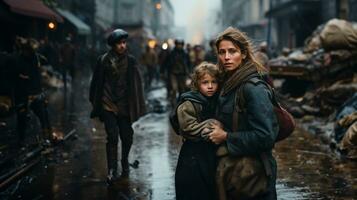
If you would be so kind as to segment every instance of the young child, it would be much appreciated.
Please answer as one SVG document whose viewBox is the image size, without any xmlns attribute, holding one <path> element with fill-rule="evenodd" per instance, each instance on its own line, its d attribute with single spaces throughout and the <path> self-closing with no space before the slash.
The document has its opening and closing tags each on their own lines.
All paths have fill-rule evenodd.
<svg viewBox="0 0 357 200">
<path fill-rule="evenodd" d="M 211 63 L 203 62 L 194 69 L 192 76 L 192 80 L 191 84 L 192 90 L 181 95 L 179 102 L 183 102 L 177 106 L 177 116 L 180 128 L 180 134 L 183 138 L 183 143 L 178 160 L 175 176 L 176 200 L 208 200 L 216 198 L 215 189 L 216 155 L 215 157 L 216 146 L 205 138 L 205 133 L 211 125 L 209 124 L 217 122 L 213 118 L 215 113 L 216 99 L 216 93 L 218 89 L 218 82 L 219 70 L 217 66 Z"/>
</svg>

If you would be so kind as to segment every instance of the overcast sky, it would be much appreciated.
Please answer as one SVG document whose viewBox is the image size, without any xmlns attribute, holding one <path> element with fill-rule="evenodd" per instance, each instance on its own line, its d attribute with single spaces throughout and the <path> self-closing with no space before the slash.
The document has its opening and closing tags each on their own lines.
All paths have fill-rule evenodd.
<svg viewBox="0 0 357 200">
<path fill-rule="evenodd" d="M 217 12 L 220 11 L 221 0 L 170 0 L 175 10 L 175 22 L 176 26 L 184 26 L 186 29 L 186 38 L 185 38 L 188 42 L 195 43 L 199 43 L 203 41 L 203 38 L 211 37 L 216 34 L 217 30 L 217 19 L 216 21 Z"/>
</svg>

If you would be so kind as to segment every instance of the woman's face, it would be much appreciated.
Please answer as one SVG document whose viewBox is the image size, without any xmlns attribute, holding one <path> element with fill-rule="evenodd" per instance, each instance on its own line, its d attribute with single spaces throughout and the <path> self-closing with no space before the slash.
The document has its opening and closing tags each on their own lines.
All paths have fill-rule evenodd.
<svg viewBox="0 0 357 200">
<path fill-rule="evenodd" d="M 218 48 L 218 56 L 219 64 L 224 67 L 224 70 L 227 71 L 231 71 L 237 69 L 240 65 L 242 61 L 242 59 L 246 56 L 242 54 L 241 49 L 237 46 L 234 45 L 231 41 L 227 40 L 223 40 L 219 43 Z"/>
</svg>

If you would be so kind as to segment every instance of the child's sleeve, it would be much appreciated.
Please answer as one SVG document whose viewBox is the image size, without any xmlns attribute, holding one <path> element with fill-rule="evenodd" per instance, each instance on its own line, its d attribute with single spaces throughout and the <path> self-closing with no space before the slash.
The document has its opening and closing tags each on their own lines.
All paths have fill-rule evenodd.
<svg viewBox="0 0 357 200">
<path fill-rule="evenodd" d="M 202 122 L 199 122 L 198 118 L 198 114 L 195 109 L 193 104 L 189 101 L 185 101 L 178 107 L 177 112 L 178 121 L 180 126 L 181 132 L 182 130 L 181 134 L 184 138 L 194 140 L 198 140 L 203 139 L 202 137 L 202 133 L 207 131 L 209 129 L 211 120 L 206 120 Z"/>
</svg>

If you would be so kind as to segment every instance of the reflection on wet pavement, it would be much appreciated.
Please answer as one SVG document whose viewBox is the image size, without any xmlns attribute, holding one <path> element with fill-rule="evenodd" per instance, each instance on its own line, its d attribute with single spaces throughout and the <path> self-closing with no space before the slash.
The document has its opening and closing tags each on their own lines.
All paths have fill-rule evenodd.
<svg viewBox="0 0 357 200">
<path fill-rule="evenodd" d="M 321 141 L 315 137 L 301 129 L 297 129 L 293 136 L 285 141 L 277 144 L 275 148 L 275 153 L 278 164 L 278 182 L 291 189 L 283 189 L 279 191 L 279 184 L 277 187 L 278 189 L 279 199 L 291 199 L 291 195 L 297 192 L 297 196 L 292 199 L 353 199 L 356 195 L 357 179 L 357 168 L 356 163 L 339 159 L 327 146 L 321 145 Z"/>
</svg>

